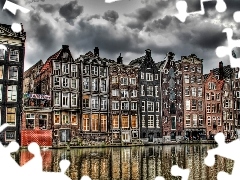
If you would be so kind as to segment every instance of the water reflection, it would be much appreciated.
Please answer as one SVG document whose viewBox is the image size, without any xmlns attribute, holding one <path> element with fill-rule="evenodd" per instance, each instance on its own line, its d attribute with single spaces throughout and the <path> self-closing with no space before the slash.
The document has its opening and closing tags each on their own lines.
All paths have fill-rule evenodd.
<svg viewBox="0 0 240 180">
<path fill-rule="evenodd" d="M 231 173 L 233 161 L 220 157 L 216 156 L 216 164 L 211 168 L 204 165 L 204 159 L 207 155 L 207 150 L 211 149 L 215 145 L 179 145 L 175 146 L 157 146 L 113 148 L 73 149 L 69 152 L 64 150 L 52 150 L 42 151 L 44 171 L 60 171 L 59 166 L 60 159 L 68 159 L 72 162 L 66 174 L 74 180 L 79 180 L 84 175 L 88 175 L 94 180 L 100 179 L 104 180 L 108 179 L 125 180 L 129 179 L 134 180 L 143 179 L 152 180 L 157 176 L 164 176 L 166 180 L 177 179 L 182 179 L 172 177 L 170 173 L 171 166 L 177 164 L 183 168 L 190 168 L 191 171 L 189 179 L 216 179 L 217 173 L 220 171 Z M 33 157 L 27 150 L 23 150 L 14 156 L 21 166 Z"/>
</svg>

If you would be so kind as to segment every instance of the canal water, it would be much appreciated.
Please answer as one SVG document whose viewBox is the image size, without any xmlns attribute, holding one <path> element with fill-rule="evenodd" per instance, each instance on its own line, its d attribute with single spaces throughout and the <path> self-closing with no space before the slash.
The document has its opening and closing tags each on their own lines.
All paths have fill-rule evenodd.
<svg viewBox="0 0 240 180">
<path fill-rule="evenodd" d="M 59 166 L 60 159 L 68 159 L 72 163 L 66 173 L 72 180 L 80 180 L 83 175 L 87 175 L 91 177 L 92 180 L 106 180 L 110 179 L 119 180 L 154 180 L 156 176 L 164 176 L 166 180 L 182 179 L 180 178 L 175 178 L 170 174 L 171 166 L 176 164 L 183 168 L 190 168 L 190 180 L 204 179 L 209 180 L 216 180 L 218 171 L 231 172 L 233 165 L 233 161 L 224 158 L 216 155 L 216 161 L 214 167 L 207 167 L 204 163 L 204 159 L 207 155 L 208 150 L 217 146 L 215 145 L 164 145 L 166 146 L 125 147 L 99 148 L 71 149 L 71 151 L 62 150 L 48 150 L 42 151 L 43 163 L 43 170 L 48 172 L 53 171 L 55 172 L 60 171 Z M 17 162 L 22 166 L 34 156 L 26 150 L 22 150 L 13 155 Z"/>
</svg>

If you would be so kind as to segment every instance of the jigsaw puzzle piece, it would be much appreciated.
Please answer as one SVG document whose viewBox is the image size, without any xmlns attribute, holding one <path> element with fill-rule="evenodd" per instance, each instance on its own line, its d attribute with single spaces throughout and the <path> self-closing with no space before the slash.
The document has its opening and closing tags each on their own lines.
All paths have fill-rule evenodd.
<svg viewBox="0 0 240 180">
<path fill-rule="evenodd" d="M 199 11 L 188 13 L 187 12 L 187 6 L 188 8 L 186 1 L 180 1 L 176 2 L 176 7 L 178 11 L 178 14 L 174 15 L 182 22 L 185 22 L 186 18 L 190 15 L 194 14 L 198 14 L 202 15 L 205 14 L 205 11 L 203 3 L 209 1 L 217 1 L 216 5 L 215 7 L 217 11 L 221 13 L 221 12 L 225 12 L 227 8 L 226 3 L 225 4 L 224 0 L 201 0 L 200 4 L 201 6 L 201 10 Z"/>
<path fill-rule="evenodd" d="M 23 13 L 27 13 L 31 11 L 30 10 L 25 8 L 21 6 L 11 2 L 7 0 L 6 0 L 5 5 L 4 3 L 3 9 L 7 9 L 12 13 L 15 15 L 16 15 L 16 11 L 19 10 Z"/>
<path fill-rule="evenodd" d="M 181 176 L 182 178 L 182 180 L 188 180 L 190 172 L 190 169 L 183 169 L 181 168 L 177 165 L 173 165 L 171 169 L 171 174 L 174 176 Z"/>
<path fill-rule="evenodd" d="M 233 15 L 234 21 L 238 23 L 240 22 L 240 11 L 236 11 Z"/>
</svg>

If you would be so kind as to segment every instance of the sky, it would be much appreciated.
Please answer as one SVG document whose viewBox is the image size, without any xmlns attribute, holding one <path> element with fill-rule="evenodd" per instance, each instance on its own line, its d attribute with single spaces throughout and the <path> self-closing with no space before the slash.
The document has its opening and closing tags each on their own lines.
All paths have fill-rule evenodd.
<svg viewBox="0 0 240 180">
<path fill-rule="evenodd" d="M 62 45 L 69 45 L 71 51 L 74 59 L 76 59 L 81 55 L 93 50 L 96 46 L 100 48 L 100 57 L 110 59 L 116 60 L 121 52 L 123 59 L 123 63 L 127 64 L 132 60 L 145 55 L 145 49 L 151 49 L 154 62 L 161 62 L 169 51 L 175 53 L 175 60 L 181 59 L 181 56 L 187 56 L 191 54 L 196 54 L 198 58 L 203 59 L 204 74 L 209 72 L 212 68 L 217 68 L 220 61 L 225 65 L 230 65 L 228 56 L 221 58 L 217 57 L 215 51 L 218 46 L 227 46 L 227 42 L 226 33 L 221 32 L 224 28 L 229 27 L 233 29 L 235 39 L 239 39 L 240 35 L 240 23 L 235 23 L 233 19 L 233 13 L 240 10 L 240 0 L 225 0 L 228 9 L 222 13 L 217 12 L 215 8 L 216 1 L 204 2 L 205 11 L 205 15 L 193 15 L 188 17 L 184 23 L 178 20 L 174 15 L 178 13 L 176 6 L 177 0 L 122 0 L 112 3 L 107 3 L 103 0 L 10 0 L 10 1 L 29 9 L 29 13 L 25 14 L 18 11 L 15 16 L 7 10 L 0 11 L 0 23 L 11 25 L 13 22 L 22 23 L 27 35 L 26 41 L 25 60 L 25 71 L 41 59 L 45 62 L 50 56 L 62 48 Z M 188 7 L 188 12 L 200 11 L 200 0 L 186 0 Z M 6 0 L 0 0 L 0 8 L 2 8 Z M 240 56 L 240 48 L 236 48 L 236 55 Z"/>
</svg>

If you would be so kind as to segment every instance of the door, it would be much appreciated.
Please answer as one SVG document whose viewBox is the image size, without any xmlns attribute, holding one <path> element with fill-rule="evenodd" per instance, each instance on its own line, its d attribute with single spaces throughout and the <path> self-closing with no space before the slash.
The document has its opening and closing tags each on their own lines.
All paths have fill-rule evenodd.
<svg viewBox="0 0 240 180">
<path fill-rule="evenodd" d="M 150 133 L 148 136 L 148 140 L 149 142 L 153 142 L 153 133 Z"/>
</svg>

